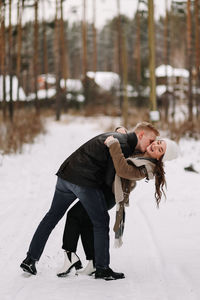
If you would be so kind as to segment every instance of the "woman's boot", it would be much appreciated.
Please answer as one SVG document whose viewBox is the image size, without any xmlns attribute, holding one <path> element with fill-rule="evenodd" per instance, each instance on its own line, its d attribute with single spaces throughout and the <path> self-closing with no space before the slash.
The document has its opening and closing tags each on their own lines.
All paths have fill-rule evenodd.
<svg viewBox="0 0 200 300">
<path fill-rule="evenodd" d="M 64 264 L 62 268 L 57 274 L 58 277 L 65 277 L 70 271 L 73 267 L 75 267 L 77 271 L 78 270 L 82 268 L 82 264 L 79 257 L 78 257 L 76 253 L 67 251 L 65 251 L 64 254 Z"/>
<path fill-rule="evenodd" d="M 93 260 L 89 260 L 87 265 L 83 270 L 77 271 L 77 274 L 86 275 L 92 275 L 96 270 L 96 268 L 94 266 Z"/>
</svg>

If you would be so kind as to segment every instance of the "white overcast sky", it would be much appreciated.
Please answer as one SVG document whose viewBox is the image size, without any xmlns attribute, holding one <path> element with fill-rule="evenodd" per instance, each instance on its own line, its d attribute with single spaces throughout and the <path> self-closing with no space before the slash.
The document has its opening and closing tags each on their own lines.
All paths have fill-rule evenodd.
<svg viewBox="0 0 200 300">
<path fill-rule="evenodd" d="M 117 0 L 96 0 L 96 25 L 99 29 L 104 25 L 106 21 L 113 18 L 117 13 Z M 65 0 L 64 3 L 64 18 L 69 20 L 71 22 L 74 20 L 81 20 L 82 14 L 83 0 Z M 46 19 L 53 19 L 55 15 L 55 6 L 56 0 L 40 0 L 39 13 L 39 19 L 44 15 Z M 126 15 L 132 18 L 137 8 L 138 0 L 120 0 L 120 7 L 121 13 Z M 154 0 L 154 14 L 156 18 L 160 15 L 165 15 L 166 2 L 169 8 L 171 0 Z M 93 11 L 93 0 L 86 0 L 87 8 L 87 13 L 86 13 L 88 21 L 92 21 Z M 25 9 L 23 17 L 24 22 L 34 19 L 34 10 L 29 8 L 30 9 Z M 17 0 L 13 0 L 13 11 L 12 9 L 13 17 L 13 23 L 16 23 L 16 8 Z M 77 13 L 73 13 L 73 8 L 76 8 Z M 140 7 L 142 8 L 143 3 Z"/>
<path fill-rule="evenodd" d="M 96 0 L 96 23 L 97 27 L 101 27 L 105 24 L 106 20 L 108 20 L 115 16 L 117 13 L 117 1 L 115 0 Z M 120 3 L 120 7 L 121 13 L 126 15 L 132 18 L 137 8 L 138 2 L 137 0 L 121 0 Z M 71 8 L 76 6 L 77 8 L 78 6 L 78 12 L 76 17 L 81 18 L 82 14 L 82 4 L 83 0 L 68 0 L 66 3 L 66 13 L 72 18 Z M 155 11 L 155 15 L 162 14 L 164 14 L 165 8 L 165 0 L 154 0 Z M 87 6 L 87 19 L 92 21 L 93 15 L 93 0 L 86 0 Z M 141 7 L 142 9 L 142 4 Z"/>
<path fill-rule="evenodd" d="M 96 0 L 96 25 L 97 27 L 101 27 L 105 24 L 106 20 L 112 19 L 117 13 L 117 1 L 115 0 Z M 71 20 L 76 18 L 81 19 L 82 17 L 82 8 L 83 0 L 67 0 L 65 3 L 65 18 Z M 131 18 L 133 17 L 138 5 L 138 0 L 121 0 L 120 3 L 120 7 L 121 13 L 126 15 L 130 17 Z M 154 0 L 155 16 L 155 17 L 159 15 L 160 14 L 164 15 L 165 11 L 166 3 L 168 3 L 168 7 L 170 5 L 171 1 L 172 0 Z M 93 0 L 86 0 L 87 6 L 87 19 L 88 21 L 92 21 L 93 15 Z M 75 14 L 72 13 L 72 8 L 74 7 L 78 8 L 77 9 L 77 13 Z M 141 6 L 142 9 L 142 3 L 140 6 Z"/>
</svg>

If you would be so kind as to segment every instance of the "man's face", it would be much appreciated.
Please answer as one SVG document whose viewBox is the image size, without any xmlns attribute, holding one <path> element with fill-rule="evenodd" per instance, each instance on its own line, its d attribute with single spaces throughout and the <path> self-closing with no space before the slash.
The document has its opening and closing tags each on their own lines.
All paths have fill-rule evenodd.
<svg viewBox="0 0 200 300">
<path fill-rule="evenodd" d="M 139 140 L 139 149 L 141 152 L 145 152 L 147 148 L 151 143 L 155 141 L 156 137 L 156 134 L 152 131 L 141 131 L 138 136 Z"/>
<path fill-rule="evenodd" d="M 150 157 L 154 158 L 158 160 L 165 154 L 166 148 L 166 142 L 162 140 L 157 140 L 159 141 L 155 141 L 148 146 L 146 150 L 146 151 Z"/>
</svg>

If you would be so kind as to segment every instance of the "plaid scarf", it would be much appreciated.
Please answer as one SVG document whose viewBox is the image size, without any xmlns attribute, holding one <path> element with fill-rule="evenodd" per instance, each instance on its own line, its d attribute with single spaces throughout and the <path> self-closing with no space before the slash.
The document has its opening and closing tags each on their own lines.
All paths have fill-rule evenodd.
<svg viewBox="0 0 200 300">
<path fill-rule="evenodd" d="M 123 214 L 119 224 L 119 228 L 118 229 L 115 233 L 115 236 L 114 247 L 117 248 L 121 247 L 123 243 L 122 239 L 124 231 L 125 221 L 125 207 L 122 212 L 122 214 Z M 117 211 L 116 214 L 117 216 Z"/>
</svg>

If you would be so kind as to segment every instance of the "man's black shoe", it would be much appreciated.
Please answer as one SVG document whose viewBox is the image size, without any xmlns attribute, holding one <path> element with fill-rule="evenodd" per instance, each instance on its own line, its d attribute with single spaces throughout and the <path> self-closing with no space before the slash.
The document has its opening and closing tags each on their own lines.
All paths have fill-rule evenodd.
<svg viewBox="0 0 200 300">
<path fill-rule="evenodd" d="M 23 261 L 20 266 L 23 270 L 24 272 L 28 272 L 29 274 L 36 275 L 37 271 L 35 265 L 36 261 L 27 256 Z"/>
<path fill-rule="evenodd" d="M 112 280 L 122 279 L 126 277 L 125 276 L 123 273 L 119 273 L 115 272 L 110 268 L 102 269 L 104 268 L 98 268 L 97 266 L 95 274 L 95 279 L 99 279 Z"/>
</svg>

